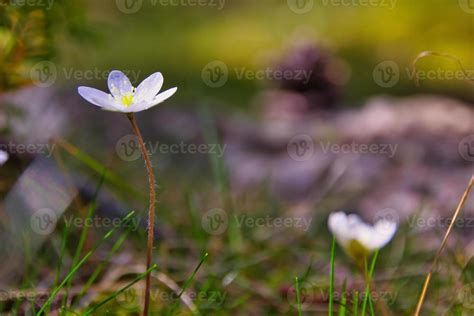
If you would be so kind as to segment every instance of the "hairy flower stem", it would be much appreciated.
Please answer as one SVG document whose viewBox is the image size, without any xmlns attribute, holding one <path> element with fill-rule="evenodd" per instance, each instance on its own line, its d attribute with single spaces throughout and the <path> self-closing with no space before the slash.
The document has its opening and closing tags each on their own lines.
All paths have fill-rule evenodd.
<svg viewBox="0 0 474 316">
<path fill-rule="evenodd" d="M 133 113 L 128 113 L 127 116 L 132 126 L 135 135 L 136 135 L 143 158 L 144 159 L 148 175 L 149 183 L 149 190 L 150 194 L 149 199 L 148 222 L 148 229 L 147 252 L 146 269 L 149 270 L 151 266 L 153 245 L 154 237 L 154 223 L 156 195 L 155 188 L 155 180 L 152 167 L 146 147 L 137 124 Z M 144 316 L 148 316 L 150 297 L 151 274 L 147 274 L 146 279 L 145 297 L 143 313 Z"/>
</svg>

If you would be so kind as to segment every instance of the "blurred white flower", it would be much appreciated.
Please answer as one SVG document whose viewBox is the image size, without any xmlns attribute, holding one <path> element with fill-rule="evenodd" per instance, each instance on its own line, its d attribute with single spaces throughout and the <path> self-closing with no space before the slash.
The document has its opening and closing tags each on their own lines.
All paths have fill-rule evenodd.
<svg viewBox="0 0 474 316">
<path fill-rule="evenodd" d="M 0 150 L 0 166 L 4 164 L 8 159 L 9 157 L 8 153 L 2 150 Z"/>
<path fill-rule="evenodd" d="M 347 215 L 343 211 L 330 214 L 328 222 L 329 229 L 335 237 L 337 242 L 348 252 L 348 254 L 356 258 L 360 258 L 362 256 L 366 256 L 372 252 L 381 248 L 388 244 L 393 237 L 397 229 L 397 223 L 385 219 L 381 219 L 372 226 L 363 222 L 359 216 L 354 214 Z"/>
<path fill-rule="evenodd" d="M 158 94 L 163 84 L 163 77 L 161 73 L 157 72 L 153 74 L 140 83 L 135 89 L 126 75 L 120 71 L 114 70 L 109 75 L 108 80 L 109 94 L 94 88 L 86 87 L 82 86 L 78 88 L 78 92 L 84 99 L 93 104 L 100 107 L 105 110 L 110 111 L 129 113 L 138 112 L 148 109 L 164 101 L 169 98 L 177 91 L 176 87 L 170 89 Z"/>
</svg>

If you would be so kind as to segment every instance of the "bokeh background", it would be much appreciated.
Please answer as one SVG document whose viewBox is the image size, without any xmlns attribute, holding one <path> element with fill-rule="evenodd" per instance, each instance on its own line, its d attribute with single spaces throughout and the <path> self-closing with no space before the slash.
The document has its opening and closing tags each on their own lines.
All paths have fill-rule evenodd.
<svg viewBox="0 0 474 316">
<path fill-rule="evenodd" d="M 293 276 L 304 276 L 305 307 L 309 314 L 326 314 L 328 257 L 331 238 L 326 227 L 328 213 L 341 209 L 361 214 L 368 222 L 387 217 L 399 222 L 399 232 L 380 260 L 379 285 L 390 298 L 382 301 L 396 316 L 412 312 L 424 274 L 449 222 L 449 218 L 474 171 L 474 93 L 474 2 L 469 0 L 259 0 L 118 0 L 114 1 L 64 0 L 0 1 L 0 148 L 9 152 L 10 160 L 0 168 L 0 189 L 3 239 L 10 240 L 1 251 L 6 261 L 1 288 L 38 291 L 50 288 L 64 231 L 71 229 L 65 257 L 74 257 L 74 246 L 80 238 L 81 227 L 69 227 L 63 216 L 84 217 L 99 186 L 96 213 L 102 218 L 118 218 L 135 209 L 142 221 L 120 253 L 111 260 L 102 252 L 76 279 L 74 284 L 84 284 L 97 262 L 108 262 L 89 298 L 81 300 L 72 294 L 71 309 L 80 310 L 102 298 L 104 284 L 115 290 L 123 280 L 110 275 L 129 275 L 133 271 L 108 268 L 111 261 L 123 267 L 142 263 L 147 187 L 144 169 L 128 122 L 124 114 L 104 112 L 80 99 L 76 91 L 80 84 L 106 90 L 108 72 L 115 69 L 125 71 L 135 86 L 153 72 L 161 71 L 165 79 L 164 88 L 179 87 L 175 97 L 137 117 L 155 165 L 159 192 L 156 260 L 163 274 L 182 285 L 205 251 L 210 257 L 192 288 L 198 293 L 205 290 L 226 295 L 225 301 L 197 300 L 198 310 L 225 315 L 295 314 Z M 474 211 L 471 196 L 463 214 L 464 222 L 458 225 L 427 308 L 435 314 L 455 313 L 468 315 L 474 305 L 472 272 L 472 218 Z M 340 288 L 345 279 L 352 290 L 363 288 L 362 278 L 340 250 L 337 283 Z M 118 314 L 139 311 L 138 290 L 107 309 Z M 3 311 L 28 310 L 31 306 L 13 294 L 2 300 Z M 45 231 L 31 223 L 33 217 L 46 214 L 54 217 L 54 227 Z M 91 248 L 105 227 L 92 226 L 84 251 Z M 236 215 L 268 220 L 262 227 L 233 220 Z M 288 227 L 275 227 L 274 218 L 293 218 Z M 170 299 L 163 299 L 157 310 L 170 306 Z M 105 169 L 104 185 L 98 185 Z M 31 151 L 17 147 L 30 144 Z M 432 51 L 416 62 L 418 55 Z M 202 152 L 191 149 L 202 144 Z M 301 227 L 295 219 L 309 223 Z M 65 259 L 64 270 L 72 263 Z M 176 152 L 169 149 L 180 144 Z"/>
</svg>

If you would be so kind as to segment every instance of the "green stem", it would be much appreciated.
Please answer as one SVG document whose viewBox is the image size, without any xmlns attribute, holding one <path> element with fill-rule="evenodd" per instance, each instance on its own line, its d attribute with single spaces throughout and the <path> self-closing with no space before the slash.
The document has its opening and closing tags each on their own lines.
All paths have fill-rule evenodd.
<svg viewBox="0 0 474 316">
<path fill-rule="evenodd" d="M 365 316 L 366 314 L 366 310 L 368 301 L 370 298 L 370 291 L 371 287 L 370 285 L 372 281 L 372 276 L 375 268 L 375 264 L 378 256 L 378 249 L 374 254 L 371 263 L 370 269 L 367 272 L 367 258 L 365 261 L 365 265 L 366 269 L 365 273 L 366 283 L 366 289 L 363 303 L 362 308 L 361 315 Z"/>
<path fill-rule="evenodd" d="M 334 287 L 335 257 L 335 253 L 336 241 L 335 237 L 333 237 L 331 247 L 330 269 L 330 279 L 329 300 L 329 316 L 332 316 L 333 314 Z"/>
</svg>

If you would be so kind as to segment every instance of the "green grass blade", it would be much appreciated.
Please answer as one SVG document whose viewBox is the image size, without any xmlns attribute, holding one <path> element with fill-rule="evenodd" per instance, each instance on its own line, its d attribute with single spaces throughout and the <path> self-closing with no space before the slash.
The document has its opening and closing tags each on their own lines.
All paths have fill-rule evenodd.
<svg viewBox="0 0 474 316">
<path fill-rule="evenodd" d="M 71 270 L 64 279 L 51 293 L 47 300 L 37 314 L 41 315 L 49 306 L 52 302 L 61 289 L 64 288 L 69 281 L 75 274 L 80 268 L 99 247 L 113 234 L 118 227 L 114 227 L 108 231 L 92 250 L 87 253 Z M 128 215 L 124 217 L 121 223 L 126 223 L 136 213 L 133 211 L 128 214 Z"/>
<path fill-rule="evenodd" d="M 110 261 L 111 259 L 120 248 L 125 241 L 128 236 L 129 231 L 126 231 L 116 242 L 112 247 L 110 252 L 108 254 L 104 262 L 101 262 L 97 268 L 95 269 L 93 273 L 89 278 L 81 290 L 80 294 L 77 296 L 80 298 L 84 295 L 93 284 L 105 267 Z"/>
<path fill-rule="evenodd" d="M 52 287 L 55 288 L 58 284 L 61 273 L 61 269 L 66 251 L 67 247 L 67 241 L 69 234 L 69 227 L 66 225 L 63 232 L 60 249 L 60 255 L 54 278 L 53 285 Z M 46 314 L 49 314 L 50 310 L 50 305 L 47 310 Z M 36 313 L 33 314 L 36 315 Z"/>
<path fill-rule="evenodd" d="M 341 301 L 339 307 L 339 311 L 338 315 L 341 316 L 345 316 L 347 312 L 347 308 L 346 306 L 347 302 L 346 291 L 346 287 L 347 285 L 346 280 L 344 280 L 341 292 Z"/>
<path fill-rule="evenodd" d="M 331 245 L 330 269 L 330 278 L 329 299 L 329 316 L 332 316 L 333 314 L 334 287 L 334 280 L 335 260 L 335 252 L 336 242 L 335 237 L 333 237 Z"/>
<path fill-rule="evenodd" d="M 85 218 L 85 222 L 89 222 L 93 215 L 95 211 L 96 207 L 96 201 L 105 179 L 107 172 L 105 169 L 102 172 L 101 177 L 94 193 L 92 200 L 90 204 Z M 76 265 L 80 259 L 80 256 L 82 251 L 89 232 L 89 225 L 84 225 L 81 233 L 74 257 L 73 256 L 72 266 Z M 65 294 L 63 297 L 63 301 L 62 305 L 65 306 L 69 293 L 72 283 L 73 278 L 71 278 L 66 285 L 66 289 Z"/>
<path fill-rule="evenodd" d="M 218 185 L 219 191 L 223 197 L 229 189 L 228 176 L 224 164 L 223 157 L 218 157 L 217 154 L 209 155 L 209 160 L 212 170 L 213 175 Z M 203 131 L 204 141 L 209 144 L 219 144 L 219 139 L 217 130 L 212 116 L 207 106 L 203 106 L 201 110 L 201 114 L 203 126 Z"/>
<path fill-rule="evenodd" d="M 139 275 L 130 283 L 118 291 L 115 292 L 111 295 L 96 305 L 88 309 L 83 315 L 87 316 L 99 309 L 99 308 L 115 298 L 124 292 L 132 286 L 144 278 L 150 273 L 157 268 L 157 264 L 155 264 L 143 273 Z"/>
<path fill-rule="evenodd" d="M 366 268 L 366 287 L 364 299 L 362 307 L 362 312 L 360 313 L 364 316 L 367 314 L 365 314 L 366 312 L 367 304 L 370 298 L 370 285 L 375 267 L 375 265 L 378 255 L 378 249 L 374 254 L 372 259 L 371 264 L 369 271 L 367 271 L 367 259 L 365 264 Z"/>
<path fill-rule="evenodd" d="M 103 170 L 101 177 L 95 191 L 91 202 L 86 215 L 86 221 L 87 221 L 92 218 L 94 211 L 95 213 L 96 205 L 96 201 L 101 188 L 105 180 L 105 179 L 107 172 L 106 170 Z M 73 261 L 73 265 L 75 262 L 76 264 L 79 259 L 85 243 L 89 230 L 89 225 L 84 225 L 83 229 L 82 229 L 79 241 L 76 250 Z"/>
<path fill-rule="evenodd" d="M 57 145 L 58 145 L 73 157 L 86 166 L 100 175 L 106 167 L 98 161 L 93 158 L 73 145 L 63 139 L 57 138 L 55 140 Z M 135 188 L 131 187 L 126 181 L 114 173 L 109 170 L 106 177 L 106 182 L 111 184 L 124 192 L 129 193 L 133 197 L 140 200 L 147 199 L 147 195 L 140 191 Z"/>
<path fill-rule="evenodd" d="M 375 312 L 373 304 L 373 301 L 371 297 L 370 296 L 368 301 L 370 314 L 371 316 L 375 316 Z"/>
<path fill-rule="evenodd" d="M 175 310 L 179 304 L 179 300 L 184 293 L 189 287 L 193 281 L 195 277 L 195 276 L 202 265 L 209 255 L 208 253 L 205 253 L 191 275 L 185 282 L 179 294 L 178 293 L 177 299 L 173 304 L 170 309 L 170 315 L 173 315 Z M 196 311 L 191 311 L 196 314 L 198 312 Z"/>
<path fill-rule="evenodd" d="M 355 291 L 352 304 L 352 314 L 353 316 L 357 316 L 358 315 L 359 299 L 359 292 L 357 291 Z"/>
<path fill-rule="evenodd" d="M 199 263 L 195 269 L 192 274 L 186 281 L 178 296 L 178 298 L 180 298 L 190 285 L 194 279 L 195 276 L 202 265 L 209 255 L 208 253 L 205 253 L 203 257 L 201 259 Z"/>
<path fill-rule="evenodd" d="M 298 315 L 301 316 L 302 316 L 302 311 L 301 300 L 300 293 L 299 282 L 298 277 L 295 277 L 295 288 L 297 304 Z"/>
</svg>

